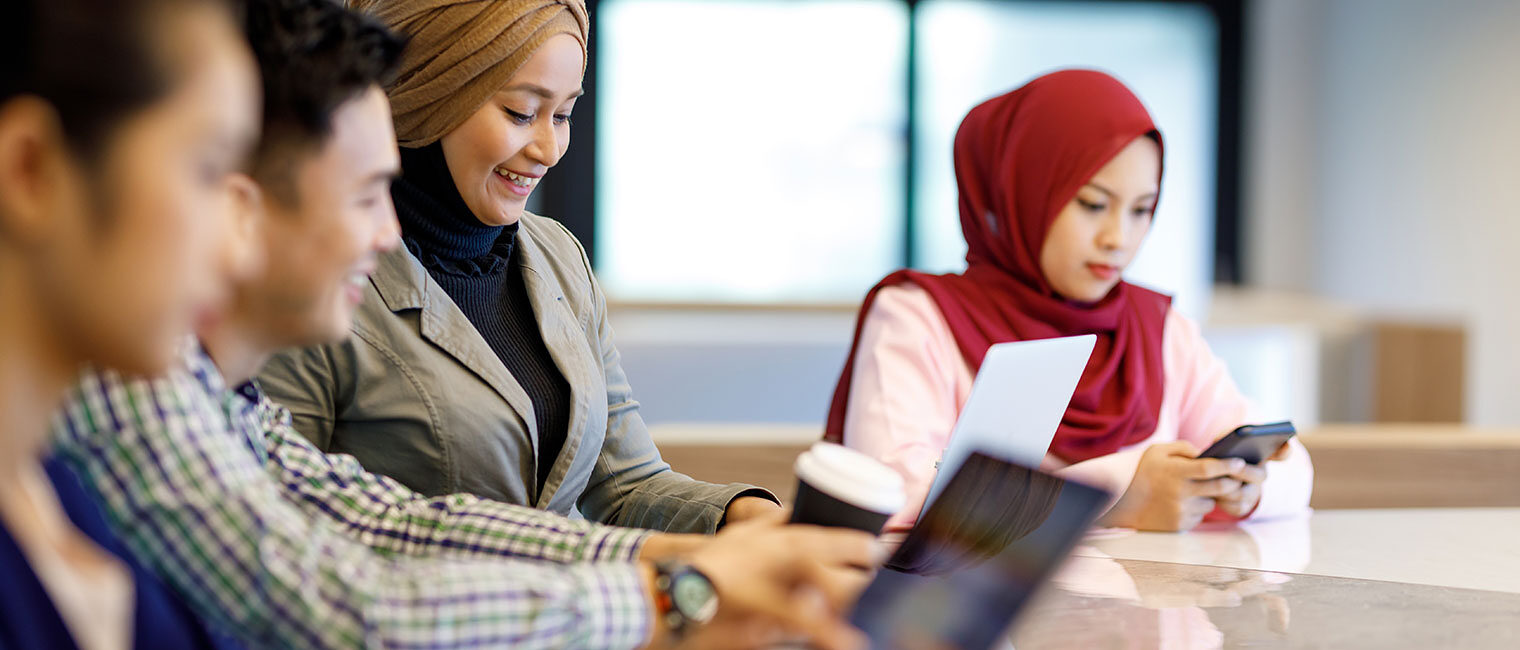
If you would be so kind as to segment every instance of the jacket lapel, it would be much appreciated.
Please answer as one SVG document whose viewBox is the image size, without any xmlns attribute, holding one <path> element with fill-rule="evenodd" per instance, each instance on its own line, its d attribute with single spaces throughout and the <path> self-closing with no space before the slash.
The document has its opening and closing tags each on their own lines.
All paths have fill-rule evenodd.
<svg viewBox="0 0 1520 650">
<path fill-rule="evenodd" d="M 411 309 L 421 309 L 420 334 L 490 385 L 520 417 L 527 431 L 535 458 L 539 455 L 539 449 L 536 422 L 531 400 L 478 331 L 441 287 L 436 283 L 413 255 L 403 247 L 382 255 L 372 281 L 388 308 L 397 313 Z M 536 477 L 523 477 L 531 495 L 536 487 Z"/>
<path fill-rule="evenodd" d="M 557 460 L 540 458 L 539 462 L 555 462 L 548 475 L 542 493 L 538 495 L 536 507 L 546 508 L 563 482 L 582 442 L 588 426 L 591 393 L 600 385 L 600 360 L 595 359 L 584 338 L 586 324 L 578 321 L 566 300 L 563 289 L 550 270 L 550 262 L 533 237 L 533 230 L 525 223 L 518 233 L 517 249 L 528 296 L 534 310 L 541 335 L 552 358 L 569 385 L 571 392 L 571 405 L 565 443 Z"/>
</svg>

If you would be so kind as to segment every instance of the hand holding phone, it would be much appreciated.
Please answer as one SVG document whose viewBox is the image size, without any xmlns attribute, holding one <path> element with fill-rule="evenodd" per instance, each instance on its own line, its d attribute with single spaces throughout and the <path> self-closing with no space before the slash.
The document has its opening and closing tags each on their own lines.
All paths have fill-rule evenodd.
<svg viewBox="0 0 1520 650">
<path fill-rule="evenodd" d="M 1291 422 L 1285 421 L 1276 423 L 1257 425 L 1244 425 L 1221 438 L 1198 456 L 1200 458 L 1239 458 L 1253 465 L 1258 465 L 1271 457 L 1296 434 L 1296 429 Z"/>
</svg>

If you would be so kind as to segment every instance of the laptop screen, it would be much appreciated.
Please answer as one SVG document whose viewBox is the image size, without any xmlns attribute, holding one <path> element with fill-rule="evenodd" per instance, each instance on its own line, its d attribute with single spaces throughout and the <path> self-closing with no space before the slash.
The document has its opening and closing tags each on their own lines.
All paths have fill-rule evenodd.
<svg viewBox="0 0 1520 650">
<path fill-rule="evenodd" d="M 992 647 L 1007 631 L 1015 617 L 1089 527 L 1108 499 L 1106 492 L 974 452 L 963 465 L 860 598 L 850 620 L 870 637 L 872 648 L 945 648 L 982 649 Z"/>
</svg>

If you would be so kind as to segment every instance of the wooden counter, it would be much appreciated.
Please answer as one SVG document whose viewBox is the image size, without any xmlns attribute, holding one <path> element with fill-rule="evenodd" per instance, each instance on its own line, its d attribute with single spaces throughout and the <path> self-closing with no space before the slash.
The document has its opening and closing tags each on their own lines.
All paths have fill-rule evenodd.
<svg viewBox="0 0 1520 650">
<path fill-rule="evenodd" d="M 1520 431 L 1468 428 L 1457 425 L 1411 424 L 1374 424 L 1366 425 L 1327 425 L 1301 436 L 1317 469 L 1313 506 L 1317 508 L 1464 507 L 1497 506 L 1520 507 Z M 719 482 L 743 482 L 767 487 L 789 502 L 796 488 L 791 463 L 810 443 L 790 429 L 778 431 L 775 443 L 755 442 L 754 429 L 746 429 L 746 443 L 715 443 L 689 439 L 659 442 L 662 453 L 675 469 L 703 480 Z"/>
</svg>

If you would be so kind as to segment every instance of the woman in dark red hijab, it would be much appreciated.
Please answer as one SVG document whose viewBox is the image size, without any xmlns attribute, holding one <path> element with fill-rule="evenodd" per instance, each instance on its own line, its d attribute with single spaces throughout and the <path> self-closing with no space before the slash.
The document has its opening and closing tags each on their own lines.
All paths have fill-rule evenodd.
<svg viewBox="0 0 1520 650">
<path fill-rule="evenodd" d="M 938 276 L 904 269 L 887 277 L 866 296 L 851 353 L 834 396 L 825 437 L 867 451 L 900 470 L 910 485 L 926 491 L 936 462 L 988 347 L 995 343 L 1084 334 L 1097 334 L 1097 345 L 1050 448 L 1047 466 L 1124 494 L 1105 520 L 1111 525 L 1174 530 L 1190 528 L 1215 509 L 1234 517 L 1275 512 L 1280 494 L 1284 511 L 1303 509 L 1312 475 L 1305 452 L 1298 453 L 1301 467 L 1288 478 L 1294 489 L 1270 489 L 1271 508 L 1261 509 L 1266 468 L 1194 458 L 1198 450 L 1245 421 L 1247 404 L 1191 323 L 1171 310 L 1169 297 L 1120 280 L 1149 229 L 1159 194 L 1163 141 L 1142 103 L 1122 83 L 1099 71 L 1069 70 L 1049 74 L 973 108 L 959 127 L 954 150 L 962 228 L 969 246 L 965 273 Z M 910 525 L 917 509 L 910 506 L 892 525 Z"/>
</svg>

